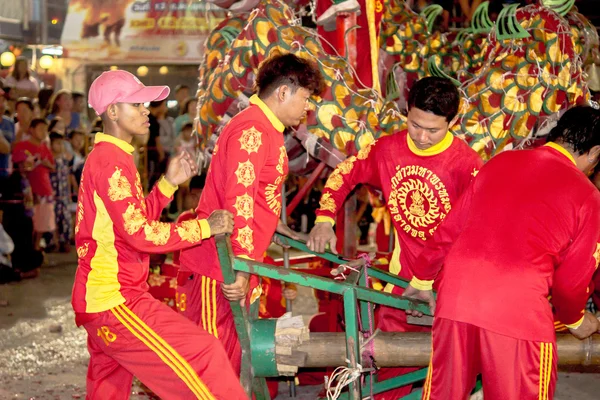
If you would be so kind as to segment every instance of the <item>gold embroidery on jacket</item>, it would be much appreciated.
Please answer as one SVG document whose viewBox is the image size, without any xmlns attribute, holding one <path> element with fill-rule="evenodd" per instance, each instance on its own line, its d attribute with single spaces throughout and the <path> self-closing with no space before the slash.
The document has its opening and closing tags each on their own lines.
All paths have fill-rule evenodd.
<svg viewBox="0 0 600 400">
<path fill-rule="evenodd" d="M 374 144 L 374 142 L 373 142 L 358 152 L 357 157 L 359 160 L 363 160 L 367 158 L 370 152 L 372 147 Z"/>
<path fill-rule="evenodd" d="M 156 221 L 152 221 L 144 225 L 144 231 L 146 240 L 151 241 L 154 245 L 159 246 L 163 245 L 167 243 L 170 237 L 170 224 L 160 222 Z"/>
<path fill-rule="evenodd" d="M 89 243 L 85 243 L 84 245 L 80 246 L 77 248 L 77 252 L 78 258 L 83 258 L 88 254 L 89 248 Z"/>
<path fill-rule="evenodd" d="M 262 140 L 261 139 L 262 133 L 253 127 L 247 130 L 244 130 L 239 140 L 241 145 L 241 149 L 247 151 L 249 154 L 253 152 L 258 152 L 258 150 L 262 144 Z"/>
<path fill-rule="evenodd" d="M 253 218 L 253 209 L 254 203 L 253 198 L 247 194 L 240 196 L 236 196 L 236 201 L 234 207 L 237 212 L 237 216 L 241 216 L 248 220 L 249 218 Z"/>
<path fill-rule="evenodd" d="M 269 208 L 273 211 L 275 215 L 280 216 L 281 211 L 280 193 L 276 193 L 281 187 L 277 180 L 274 184 L 268 184 L 265 190 L 265 198 L 268 204 Z"/>
<path fill-rule="evenodd" d="M 337 168 L 341 173 L 345 175 L 349 173 L 350 173 L 353 168 L 353 165 L 356 160 L 356 156 L 353 156 L 348 158 L 337 166 Z"/>
<path fill-rule="evenodd" d="M 108 195 L 111 201 L 117 201 L 122 200 L 129 197 L 133 197 L 131 190 L 131 186 L 129 182 L 126 177 L 121 175 L 122 170 L 115 166 L 115 171 L 109 179 L 109 184 Z"/>
<path fill-rule="evenodd" d="M 187 241 L 191 243 L 196 243 L 202 240 L 201 229 L 199 223 L 196 219 L 192 219 L 194 220 L 189 220 L 181 222 L 177 227 L 177 232 L 181 239 Z"/>
<path fill-rule="evenodd" d="M 340 174 L 338 170 L 335 170 L 329 177 L 324 188 L 329 189 L 336 191 L 340 189 L 342 187 L 343 183 L 343 178 L 341 174 Z"/>
<path fill-rule="evenodd" d="M 336 205 L 334 199 L 332 198 L 330 193 L 325 193 L 321 198 L 320 203 L 319 203 L 322 210 L 326 211 L 335 212 L 336 210 Z"/>
<path fill-rule="evenodd" d="M 254 166 L 249 160 L 243 163 L 239 162 L 238 167 L 235 173 L 238 179 L 237 183 L 240 183 L 247 187 L 251 186 L 255 179 L 255 175 Z"/>
<path fill-rule="evenodd" d="M 129 235 L 133 235 L 139 231 L 143 225 L 147 222 L 147 218 L 143 214 L 141 209 L 136 208 L 134 204 L 130 203 L 126 210 L 123 214 L 124 226 L 126 231 Z"/>
<path fill-rule="evenodd" d="M 284 173 L 284 165 L 287 154 L 285 146 L 281 146 L 279 150 L 280 150 L 279 160 L 276 169 L 279 173 L 283 175 Z"/>
<path fill-rule="evenodd" d="M 249 226 L 245 226 L 237 231 L 237 236 L 236 240 L 240 245 L 241 247 L 251 253 L 254 251 L 253 238 L 253 231 Z"/>
<path fill-rule="evenodd" d="M 76 222 L 75 231 L 76 235 L 78 233 L 80 229 L 80 225 L 83 219 L 84 213 L 84 211 L 82 199 L 79 200 L 77 207 L 77 218 Z"/>
</svg>

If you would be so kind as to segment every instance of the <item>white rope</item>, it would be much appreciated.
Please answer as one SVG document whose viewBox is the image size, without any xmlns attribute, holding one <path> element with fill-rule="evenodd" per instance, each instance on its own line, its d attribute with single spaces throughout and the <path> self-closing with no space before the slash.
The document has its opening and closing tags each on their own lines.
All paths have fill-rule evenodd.
<svg viewBox="0 0 600 400">
<path fill-rule="evenodd" d="M 325 377 L 327 400 L 334 400 L 338 399 L 344 387 L 345 387 L 359 378 L 364 371 L 361 365 L 358 363 L 356 368 L 341 366 L 336 368 L 330 377 Z M 346 359 L 346 363 L 350 361 Z"/>
</svg>

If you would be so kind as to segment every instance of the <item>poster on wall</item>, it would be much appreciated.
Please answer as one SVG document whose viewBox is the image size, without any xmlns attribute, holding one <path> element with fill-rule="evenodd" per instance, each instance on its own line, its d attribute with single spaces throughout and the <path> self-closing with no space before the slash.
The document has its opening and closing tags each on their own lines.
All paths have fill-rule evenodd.
<svg viewBox="0 0 600 400">
<path fill-rule="evenodd" d="M 146 62 L 201 63 L 204 43 L 210 31 L 226 17 L 226 11 L 207 2 L 194 0 L 70 0 L 61 40 L 67 57 L 80 59 L 93 62 L 115 63 L 120 62 Z"/>
</svg>

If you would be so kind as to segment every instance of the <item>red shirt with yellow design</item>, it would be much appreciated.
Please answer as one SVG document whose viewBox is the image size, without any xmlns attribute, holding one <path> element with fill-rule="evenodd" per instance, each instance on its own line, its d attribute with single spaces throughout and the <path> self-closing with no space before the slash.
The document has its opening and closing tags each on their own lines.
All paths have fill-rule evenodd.
<svg viewBox="0 0 600 400">
<path fill-rule="evenodd" d="M 177 188 L 162 178 L 146 198 L 144 198 L 139 176 L 132 156 L 133 148 L 129 143 L 109 135 L 97 133 L 94 148 L 87 158 L 82 175 L 78 198 L 75 232 L 78 262 L 72 296 L 72 305 L 76 314 L 76 322 L 80 325 L 96 317 L 98 313 L 108 310 L 142 294 L 148 290 L 149 257 L 147 253 L 165 253 L 191 246 L 210 236 L 210 227 L 206 220 L 192 220 L 174 224 L 159 222 L 161 211 L 172 199 L 173 194 Z"/>
<path fill-rule="evenodd" d="M 391 219 L 397 233 L 395 250 L 390 265 L 390 272 L 408 279 L 412 278 L 411 268 L 429 238 L 468 186 L 482 164 L 480 157 L 461 140 L 448 133 L 442 141 L 426 150 L 417 149 L 406 130 L 392 135 L 381 138 L 340 164 L 328 179 L 320 203 L 320 208 L 317 212 L 317 222 L 329 222 L 334 223 L 334 219 L 348 195 L 357 184 L 367 184 L 375 189 L 382 190 Z M 393 287 L 389 284 L 385 291 L 391 291 Z"/>
<path fill-rule="evenodd" d="M 590 294 L 588 288 L 600 258 L 600 194 L 590 181 L 576 166 L 573 157 L 561 147 L 552 142 L 538 149 L 503 152 L 490 160 L 427 245 L 413 269 L 415 277 L 420 282 L 434 280 L 441 268 L 441 275 L 436 316 L 475 325 L 493 332 L 519 339 L 532 341 L 553 342 L 555 338 L 551 303 L 554 307 L 557 318 L 569 327 L 576 328 L 581 324 L 583 311 Z"/>
<path fill-rule="evenodd" d="M 249 107 L 238 114 L 226 125 L 217 142 L 203 191 L 196 211 L 199 217 L 207 218 L 214 209 L 226 209 L 234 214 L 234 228 L 231 238 L 232 248 L 235 256 L 262 261 L 279 221 L 281 209 L 281 188 L 288 172 L 288 160 L 283 137 L 284 126 L 258 96 L 251 96 Z M 200 246 L 181 252 L 180 261 L 183 270 L 189 270 L 222 282 L 222 274 L 214 240 L 208 240 Z"/>
</svg>

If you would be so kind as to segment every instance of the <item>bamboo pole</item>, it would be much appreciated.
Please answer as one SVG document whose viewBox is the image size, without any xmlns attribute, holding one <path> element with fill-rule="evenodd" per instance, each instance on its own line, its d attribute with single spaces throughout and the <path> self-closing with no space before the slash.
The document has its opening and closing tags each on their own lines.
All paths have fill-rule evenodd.
<svg viewBox="0 0 600 400">
<path fill-rule="evenodd" d="M 374 339 L 374 357 L 378 367 L 399 367 L 403 366 L 426 367 L 429 363 L 431 347 L 431 333 L 424 333 L 379 332 Z M 345 337 L 343 332 L 328 333 L 310 332 L 310 340 L 306 341 L 293 349 L 294 352 L 301 352 L 307 354 L 302 367 L 310 368 L 342 366 L 346 364 L 346 352 Z M 596 334 L 586 340 L 580 340 L 569 334 L 559 334 L 557 338 L 558 356 L 559 366 L 572 366 L 576 365 L 591 366 L 600 366 L 600 335 Z"/>
</svg>

